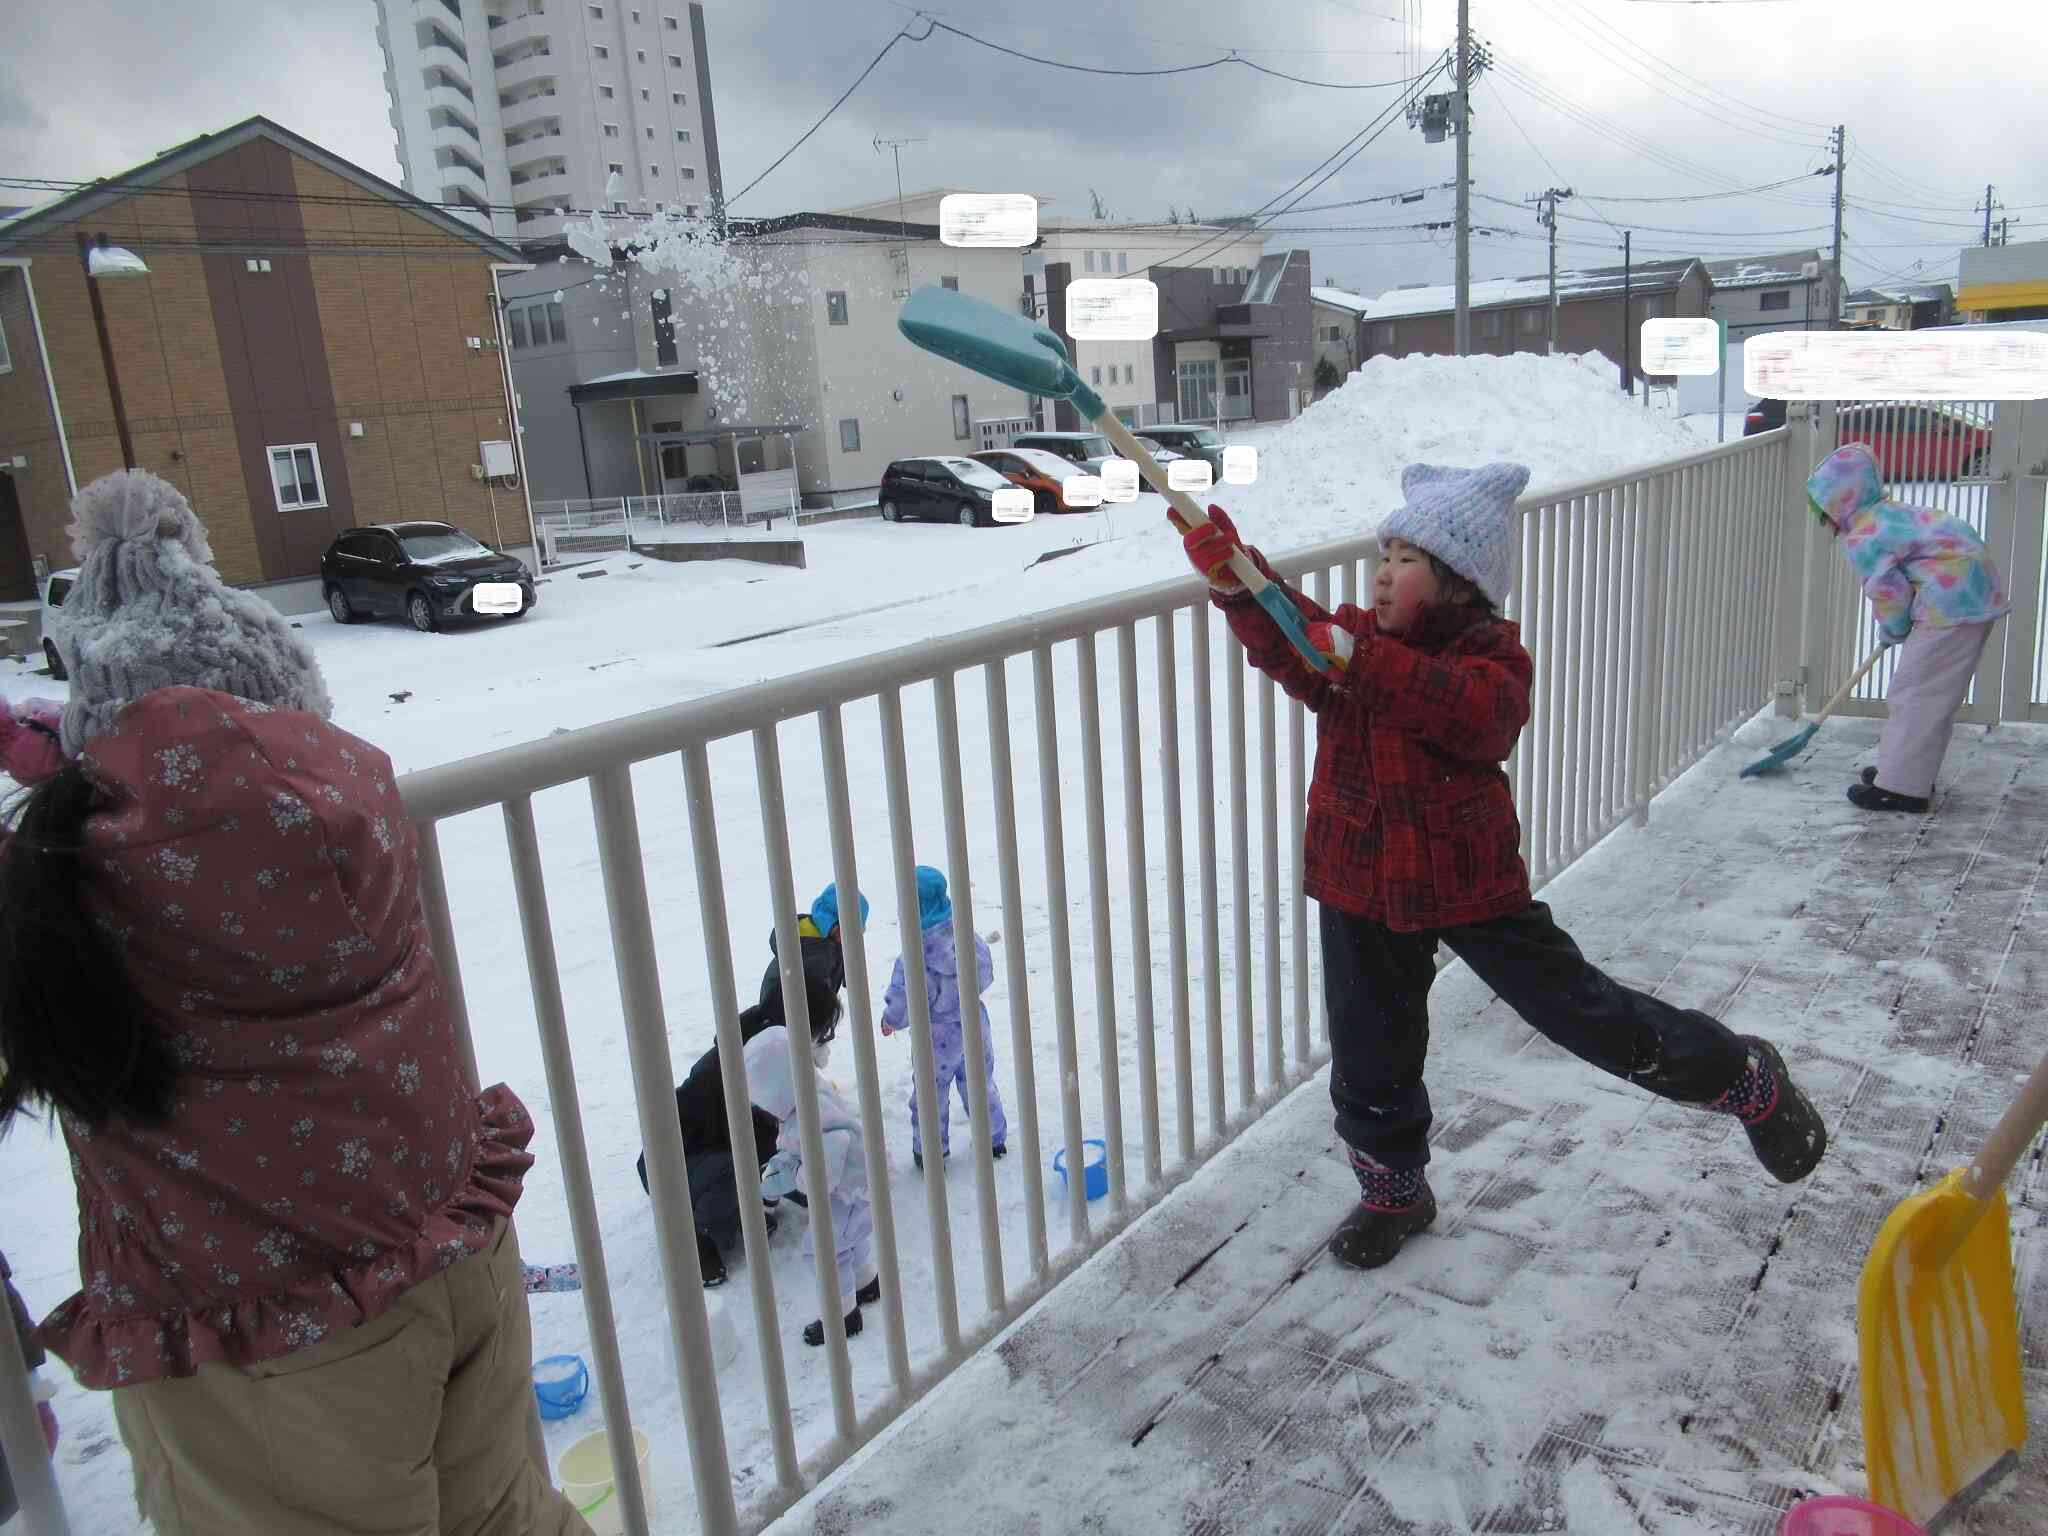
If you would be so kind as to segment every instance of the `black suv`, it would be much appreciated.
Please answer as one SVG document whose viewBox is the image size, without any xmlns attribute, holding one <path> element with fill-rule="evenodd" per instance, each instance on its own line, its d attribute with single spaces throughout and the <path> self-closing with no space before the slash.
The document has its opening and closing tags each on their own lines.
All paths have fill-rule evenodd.
<svg viewBox="0 0 2048 1536">
<path fill-rule="evenodd" d="M 1224 441 L 1214 430 L 1207 427 L 1172 424 L 1157 424 L 1132 430 L 1184 456 L 1201 459 L 1209 463 L 1213 478 L 1218 483 L 1222 482 Z"/>
<path fill-rule="evenodd" d="M 538 602 L 533 580 L 522 562 L 489 547 L 447 523 L 419 521 L 379 524 L 353 528 L 338 535 L 321 560 L 321 577 L 326 604 L 337 623 L 348 624 L 365 617 L 398 616 L 407 618 L 417 630 L 431 631 L 450 619 L 521 617 Z"/>
<path fill-rule="evenodd" d="M 1753 402 L 1745 415 L 1744 437 L 1786 426 L 1787 418 L 1787 404 L 1784 400 L 1765 397 Z"/>
<path fill-rule="evenodd" d="M 882 519 L 891 523 L 914 519 L 933 519 L 958 522 L 966 527 L 991 525 L 993 492 L 1008 488 L 1012 482 L 986 464 L 959 455 L 897 460 L 887 466 L 878 489 Z"/>
</svg>

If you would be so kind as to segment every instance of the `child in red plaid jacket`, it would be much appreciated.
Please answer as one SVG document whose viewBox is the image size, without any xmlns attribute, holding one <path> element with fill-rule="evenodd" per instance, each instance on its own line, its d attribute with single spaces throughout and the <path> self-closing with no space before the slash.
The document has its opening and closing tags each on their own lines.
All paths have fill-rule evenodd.
<svg viewBox="0 0 2048 1536">
<path fill-rule="evenodd" d="M 1532 663 L 1514 624 L 1497 615 L 1513 576 L 1515 506 L 1529 471 L 1511 463 L 1464 469 L 1411 464 L 1401 477 L 1405 503 L 1383 522 L 1371 608 L 1345 604 L 1333 612 L 1287 588 L 1333 672 L 1313 669 L 1228 570 L 1238 535 L 1221 508 L 1184 543 L 1250 660 L 1318 715 L 1316 762 L 1306 810 L 1305 891 L 1318 902 L 1337 1126 L 1361 1186 L 1361 1200 L 1329 1241 L 1334 1256 L 1364 1269 L 1389 1263 L 1405 1239 L 1434 1221 L 1436 1202 L 1425 1178 L 1431 1110 L 1423 1076 L 1435 946 L 1442 941 L 1532 1027 L 1584 1060 L 1666 1098 L 1740 1116 L 1763 1166 L 1786 1183 L 1806 1177 L 1826 1149 L 1826 1128 L 1768 1041 L 1734 1034 L 1716 1019 L 1622 986 L 1593 966 L 1530 891 L 1509 782 L 1502 766 L 1528 719 Z M 1257 550 L 1244 551 L 1269 580 L 1278 580 Z"/>
</svg>

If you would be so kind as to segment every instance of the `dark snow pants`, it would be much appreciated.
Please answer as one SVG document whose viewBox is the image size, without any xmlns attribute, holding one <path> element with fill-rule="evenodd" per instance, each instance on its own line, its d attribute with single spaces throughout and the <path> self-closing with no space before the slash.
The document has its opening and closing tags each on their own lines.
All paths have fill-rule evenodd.
<svg viewBox="0 0 2048 1536">
<path fill-rule="evenodd" d="M 722 1250 L 730 1250 L 741 1241 L 741 1208 L 734 1161 L 729 1151 L 698 1151 L 686 1151 L 686 1163 L 695 1230 L 711 1238 Z M 638 1164 L 643 1189 L 649 1188 L 644 1152 Z"/>
<path fill-rule="evenodd" d="M 1331 1091 L 1339 1134 L 1349 1145 L 1394 1170 L 1418 1169 L 1427 1163 L 1431 1108 L 1423 1077 L 1428 1035 L 1427 997 L 1435 975 L 1434 949 L 1440 939 L 1524 1020 L 1556 1044 L 1592 1064 L 1669 1100 L 1708 1104 L 1733 1087 L 1747 1064 L 1747 1049 L 1730 1029 L 1704 1012 L 1681 1009 L 1619 984 L 1592 965 L 1539 901 L 1526 909 L 1484 922 L 1406 934 L 1325 904 L 1320 906 L 1322 956 L 1332 1049 Z"/>
</svg>

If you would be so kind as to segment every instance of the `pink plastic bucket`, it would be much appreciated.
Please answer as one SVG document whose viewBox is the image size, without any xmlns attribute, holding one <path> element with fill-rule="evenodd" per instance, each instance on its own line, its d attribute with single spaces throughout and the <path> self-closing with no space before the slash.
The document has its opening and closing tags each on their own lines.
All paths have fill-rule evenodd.
<svg viewBox="0 0 2048 1536">
<path fill-rule="evenodd" d="M 1786 1512 L 1781 1523 L 1778 1536 L 1926 1536 L 1921 1528 L 1903 1516 L 1867 1501 L 1850 1496 L 1830 1495 L 1806 1500 Z"/>
</svg>

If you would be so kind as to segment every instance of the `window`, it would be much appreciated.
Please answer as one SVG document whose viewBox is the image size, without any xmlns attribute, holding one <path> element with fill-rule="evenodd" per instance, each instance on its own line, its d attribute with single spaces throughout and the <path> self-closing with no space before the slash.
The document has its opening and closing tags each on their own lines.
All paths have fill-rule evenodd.
<svg viewBox="0 0 2048 1536">
<path fill-rule="evenodd" d="M 596 58 L 600 60 L 608 60 L 609 56 L 609 49 L 602 45 L 593 45 L 593 53 Z"/>
<path fill-rule="evenodd" d="M 643 64 L 646 62 L 646 54 L 644 50 L 635 50 L 636 62 Z"/>
<path fill-rule="evenodd" d="M 655 289 L 651 296 L 651 313 L 655 337 L 658 366 L 671 366 L 677 362 L 675 331 L 668 289 Z"/>
<path fill-rule="evenodd" d="M 4 330 L 4 326 L 0 326 L 0 373 L 10 372 L 12 368 L 11 357 Z"/>
<path fill-rule="evenodd" d="M 320 475 L 317 445 L 309 443 L 269 447 L 267 451 L 279 511 L 323 507 L 327 505 Z"/>
<path fill-rule="evenodd" d="M 1790 290 L 1764 291 L 1760 296 L 1759 308 L 1764 311 L 1789 310 L 1791 295 Z"/>
<path fill-rule="evenodd" d="M 1223 270 L 1220 266 L 1212 268 L 1212 284 L 1220 284 L 1224 281 Z"/>
<path fill-rule="evenodd" d="M 597 89 L 600 99 L 614 99 L 615 94 L 613 86 L 608 85 L 599 85 Z"/>
<path fill-rule="evenodd" d="M 525 309 L 514 309 L 509 312 L 508 323 L 512 349 L 517 350 L 526 348 L 529 344 Z"/>
<path fill-rule="evenodd" d="M 672 105 L 681 106 L 686 104 L 686 97 L 685 93 L 679 92 L 672 92 L 671 97 Z"/>
<path fill-rule="evenodd" d="M 637 24 L 641 22 L 642 17 L 640 10 L 633 10 L 630 14 L 633 23 Z"/>
<path fill-rule="evenodd" d="M 843 452 L 851 453 L 860 451 L 860 432 L 858 420 L 853 418 L 839 420 L 840 445 Z"/>
<path fill-rule="evenodd" d="M 655 136 L 653 127 L 651 125 L 644 128 L 645 135 L 648 140 L 652 140 Z"/>
<path fill-rule="evenodd" d="M 589 4 L 587 9 L 591 18 L 599 20 L 603 19 L 604 15 L 604 10 L 602 6 L 597 4 Z"/>
<path fill-rule="evenodd" d="M 957 276 L 941 276 L 940 281 L 943 288 L 958 292 L 959 282 Z"/>
<path fill-rule="evenodd" d="M 682 58 L 677 55 L 671 54 L 666 56 L 667 62 L 670 67 L 680 69 L 682 66 Z"/>
<path fill-rule="evenodd" d="M 1498 338 L 1502 333 L 1502 321 L 1499 311 L 1482 313 L 1478 318 L 1479 325 L 1478 332 L 1479 336 L 1487 339 Z"/>
<path fill-rule="evenodd" d="M 661 172 L 659 166 L 650 164 L 648 169 L 650 179 L 659 179 Z"/>
<path fill-rule="evenodd" d="M 690 130 L 679 130 L 677 132 L 677 137 L 679 142 L 687 143 L 692 142 L 692 134 Z"/>
<path fill-rule="evenodd" d="M 624 167 L 622 162 L 608 162 L 608 173 L 622 175 Z"/>
<path fill-rule="evenodd" d="M 664 16 L 664 25 L 667 30 L 674 31 L 679 30 L 679 23 L 678 18 L 671 16 Z"/>
<path fill-rule="evenodd" d="M 608 123 L 603 125 L 603 137 L 616 139 L 621 135 L 617 124 Z"/>
<path fill-rule="evenodd" d="M 1095 253 L 1092 248 L 1084 252 L 1085 270 L 1089 272 L 1095 271 Z"/>
<path fill-rule="evenodd" d="M 1091 366 L 1091 383 L 1098 386 L 1102 384 L 1102 369 L 1099 365 Z"/>
<path fill-rule="evenodd" d="M 827 291 L 826 299 L 828 323 L 834 325 L 848 325 L 848 309 L 846 291 Z"/>
<path fill-rule="evenodd" d="M 651 102 L 651 92 L 647 89 L 643 87 L 640 91 L 640 96 L 643 102 Z"/>
<path fill-rule="evenodd" d="M 681 180 L 691 180 L 696 179 L 697 172 L 693 167 L 679 167 L 678 174 Z"/>
<path fill-rule="evenodd" d="M 1374 340 L 1376 345 L 1385 348 L 1392 348 L 1395 338 L 1395 325 L 1391 322 L 1381 322 L 1374 327 Z"/>
<path fill-rule="evenodd" d="M 966 395 L 953 395 L 951 399 L 954 439 L 959 440 L 968 440 L 971 434 L 969 399 Z"/>
<path fill-rule="evenodd" d="M 1117 263 L 1116 270 L 1120 275 L 1128 271 L 1127 260 L 1127 252 L 1119 251 L 1117 254 Z"/>
<path fill-rule="evenodd" d="M 1130 364 L 1126 364 L 1123 369 L 1124 383 L 1128 385 L 1134 382 L 1134 367 Z"/>
<path fill-rule="evenodd" d="M 1547 330 L 1547 308 L 1526 308 L 1519 312 L 1518 327 L 1521 334 L 1533 336 L 1545 334 Z"/>
</svg>

